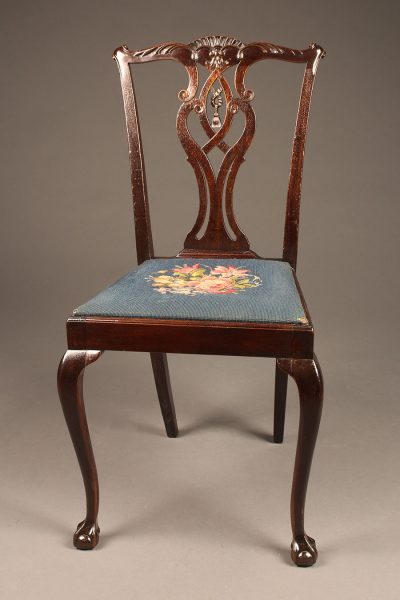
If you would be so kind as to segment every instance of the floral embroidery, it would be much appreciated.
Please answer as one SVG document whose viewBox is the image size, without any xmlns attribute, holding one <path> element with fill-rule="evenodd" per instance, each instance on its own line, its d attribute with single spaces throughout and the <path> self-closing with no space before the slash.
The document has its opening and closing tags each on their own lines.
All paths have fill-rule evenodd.
<svg viewBox="0 0 400 600">
<path fill-rule="evenodd" d="M 146 278 L 158 292 L 162 294 L 170 293 L 188 295 L 192 296 L 199 294 L 236 294 L 250 288 L 254 288 L 260 286 L 262 282 L 260 277 L 252 274 L 248 269 L 240 267 L 230 266 L 220 266 L 212 267 L 198 263 L 193 265 L 176 266 L 170 269 L 164 270 L 160 270 Z"/>
</svg>

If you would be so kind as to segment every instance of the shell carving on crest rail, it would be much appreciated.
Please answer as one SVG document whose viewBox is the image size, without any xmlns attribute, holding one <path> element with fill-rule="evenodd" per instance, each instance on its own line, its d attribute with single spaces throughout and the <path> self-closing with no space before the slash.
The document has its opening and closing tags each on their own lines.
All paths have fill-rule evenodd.
<svg viewBox="0 0 400 600">
<path fill-rule="evenodd" d="M 199 190 L 199 212 L 195 223 L 185 240 L 183 254 L 203 250 L 221 252 L 251 253 L 248 240 L 237 224 L 233 208 L 233 189 L 237 174 L 255 133 L 255 116 L 251 103 L 254 97 L 254 92 L 246 88 L 245 79 L 246 73 L 251 64 L 264 59 L 278 59 L 293 62 L 307 63 L 307 68 L 314 70 L 314 66 L 323 55 L 323 49 L 313 44 L 305 50 L 296 50 L 264 42 L 245 44 L 235 38 L 217 35 L 200 38 L 189 44 L 169 43 L 138 51 L 130 51 L 125 45 L 118 50 L 115 57 L 118 62 L 137 63 L 166 59 L 179 61 L 186 69 L 189 79 L 187 89 L 179 91 L 178 96 L 182 103 L 177 114 L 177 130 L 178 136 L 196 176 Z M 225 139 L 235 116 L 240 111 L 244 117 L 244 128 L 239 138 L 230 146 Z M 191 114 L 196 114 L 208 139 L 202 146 L 195 140 L 189 131 L 188 119 Z M 208 156 L 215 147 L 224 154 L 218 172 L 214 170 Z M 224 75 L 226 70 L 236 65 L 233 91 Z M 199 64 L 209 72 L 205 82 L 199 90 Z M 208 221 L 205 225 L 207 213 Z"/>
</svg>

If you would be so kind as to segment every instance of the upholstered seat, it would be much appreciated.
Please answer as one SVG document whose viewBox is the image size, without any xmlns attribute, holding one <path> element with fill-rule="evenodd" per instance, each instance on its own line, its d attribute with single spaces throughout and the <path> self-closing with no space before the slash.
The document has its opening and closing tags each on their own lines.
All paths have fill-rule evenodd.
<svg viewBox="0 0 400 600">
<path fill-rule="evenodd" d="M 276 260 L 238 259 L 195 259 L 170 258 L 148 260 L 75 310 L 74 315 L 173 319 L 291 323 L 307 323 L 307 321 L 291 267 L 288 263 Z"/>
</svg>

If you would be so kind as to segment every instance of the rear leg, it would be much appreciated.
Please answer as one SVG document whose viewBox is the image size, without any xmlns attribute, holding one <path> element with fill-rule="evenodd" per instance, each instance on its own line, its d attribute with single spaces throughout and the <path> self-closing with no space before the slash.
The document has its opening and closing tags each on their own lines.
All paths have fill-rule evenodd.
<svg viewBox="0 0 400 600">
<path fill-rule="evenodd" d="M 274 409 L 274 430 L 273 439 L 274 443 L 282 443 L 284 435 L 285 418 L 286 410 L 287 385 L 288 381 L 288 374 L 280 369 L 276 361 L 275 378 L 275 386 Z"/>
<path fill-rule="evenodd" d="M 168 365 L 166 353 L 153 352 L 150 353 L 152 365 L 156 386 L 158 397 L 166 431 L 168 436 L 174 438 L 178 436 L 178 429 L 172 393 Z"/>
</svg>

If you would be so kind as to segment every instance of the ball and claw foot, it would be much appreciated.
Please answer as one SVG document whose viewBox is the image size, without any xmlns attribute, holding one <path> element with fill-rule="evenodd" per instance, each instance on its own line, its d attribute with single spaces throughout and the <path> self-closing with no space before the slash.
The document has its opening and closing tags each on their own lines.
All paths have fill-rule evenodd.
<svg viewBox="0 0 400 600">
<path fill-rule="evenodd" d="M 76 548 L 80 550 L 90 550 L 96 547 L 98 543 L 100 530 L 97 523 L 89 522 L 85 520 L 79 523 L 73 538 L 73 543 Z"/>
<path fill-rule="evenodd" d="M 318 556 L 315 540 L 307 535 L 299 536 L 295 539 L 293 541 L 291 545 L 291 557 L 293 561 L 297 566 L 302 567 L 307 567 L 311 566 L 316 563 Z"/>
</svg>

